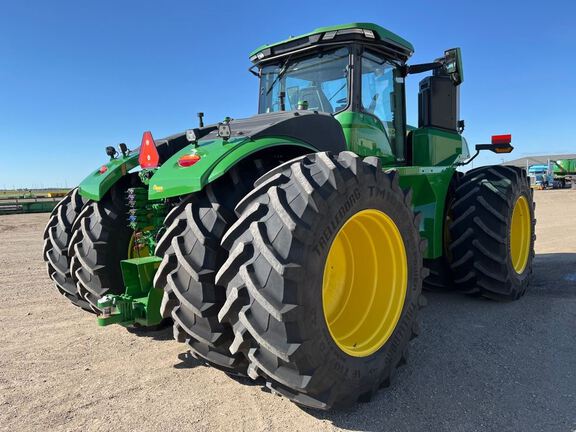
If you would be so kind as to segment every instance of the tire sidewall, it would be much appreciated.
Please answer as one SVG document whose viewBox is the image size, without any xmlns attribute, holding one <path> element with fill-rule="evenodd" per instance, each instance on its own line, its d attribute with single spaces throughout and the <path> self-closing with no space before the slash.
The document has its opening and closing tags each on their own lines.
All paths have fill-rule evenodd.
<svg viewBox="0 0 576 432">
<path fill-rule="evenodd" d="M 323 371 L 318 375 L 326 386 L 337 382 L 346 387 L 378 383 L 383 374 L 383 370 L 390 371 L 396 366 L 411 335 L 412 327 L 416 314 L 418 299 L 421 289 L 421 258 L 418 232 L 414 228 L 414 216 L 412 211 L 404 202 L 402 191 L 395 193 L 391 187 L 383 187 L 390 181 L 382 177 L 382 182 L 376 182 L 366 187 L 357 183 L 345 193 L 335 193 L 327 200 L 328 208 L 319 215 L 313 230 L 318 233 L 306 247 L 303 259 L 306 265 L 302 272 L 309 277 L 304 278 L 303 285 L 299 290 L 301 309 L 301 323 L 307 323 L 301 333 L 313 336 L 313 342 L 308 344 L 307 362 L 318 365 Z M 331 335 L 324 317 L 322 294 L 323 271 L 331 245 L 339 230 L 350 217 L 365 209 L 376 209 L 388 215 L 394 222 L 400 231 L 406 252 L 408 268 L 407 290 L 400 318 L 391 336 L 377 352 L 365 357 L 354 357 L 341 350 L 337 345 Z"/>
</svg>

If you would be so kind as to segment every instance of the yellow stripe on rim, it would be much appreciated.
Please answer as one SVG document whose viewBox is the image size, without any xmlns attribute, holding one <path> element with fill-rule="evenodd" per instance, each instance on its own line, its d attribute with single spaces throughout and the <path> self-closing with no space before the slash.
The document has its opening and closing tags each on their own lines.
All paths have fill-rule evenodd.
<svg viewBox="0 0 576 432">
<path fill-rule="evenodd" d="M 383 212 L 373 209 L 358 212 L 348 219 L 337 234 L 330 248 L 324 269 L 322 295 L 324 317 L 332 337 L 341 350 L 354 357 L 365 357 L 371 355 L 384 345 L 395 329 L 402 311 L 407 289 L 408 268 L 405 247 L 400 231 L 392 219 Z"/>
<path fill-rule="evenodd" d="M 528 201 L 526 197 L 522 195 L 517 200 L 514 206 L 512 216 L 510 230 L 510 254 L 513 267 L 516 272 L 520 274 L 524 271 L 527 265 L 530 253 L 530 248 L 532 233 L 531 219 Z"/>
</svg>

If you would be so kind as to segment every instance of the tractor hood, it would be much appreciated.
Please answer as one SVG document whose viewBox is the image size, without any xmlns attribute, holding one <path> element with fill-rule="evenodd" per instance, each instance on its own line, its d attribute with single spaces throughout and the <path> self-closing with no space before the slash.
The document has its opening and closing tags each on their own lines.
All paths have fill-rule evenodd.
<svg viewBox="0 0 576 432">
<path fill-rule="evenodd" d="M 225 139 L 219 135 L 218 124 L 192 130 L 197 142 L 188 142 L 185 132 L 155 141 L 161 164 L 149 180 L 149 199 L 162 199 L 192 193 L 200 190 L 207 184 L 217 179 L 240 161 L 259 151 L 276 147 L 294 147 L 299 149 L 299 154 L 318 151 L 329 151 L 338 152 L 346 149 L 345 139 L 340 123 L 329 114 L 310 111 L 292 111 L 261 114 L 246 119 L 230 120 L 225 123 L 229 126 L 229 138 Z M 138 167 L 138 150 L 128 156 L 116 158 L 89 175 L 80 185 L 80 193 L 88 199 L 99 200 L 109 190 L 111 186 L 130 170 Z M 184 159 L 194 158 L 194 164 L 184 164 Z"/>
</svg>

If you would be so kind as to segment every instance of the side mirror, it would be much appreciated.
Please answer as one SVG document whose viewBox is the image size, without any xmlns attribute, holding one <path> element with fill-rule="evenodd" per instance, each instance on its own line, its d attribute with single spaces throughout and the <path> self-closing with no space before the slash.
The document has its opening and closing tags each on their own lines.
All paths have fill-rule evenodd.
<svg viewBox="0 0 576 432">
<path fill-rule="evenodd" d="M 511 135 L 509 134 L 507 135 L 498 135 L 492 136 L 491 144 L 477 144 L 475 147 L 477 151 L 485 150 L 489 150 L 495 153 L 508 153 L 512 152 L 514 148 L 511 144 Z"/>
<path fill-rule="evenodd" d="M 444 67 L 446 72 L 450 77 L 454 84 L 455 85 L 460 85 L 463 81 L 463 71 L 461 51 L 460 48 L 453 48 L 445 51 L 444 56 Z"/>
</svg>

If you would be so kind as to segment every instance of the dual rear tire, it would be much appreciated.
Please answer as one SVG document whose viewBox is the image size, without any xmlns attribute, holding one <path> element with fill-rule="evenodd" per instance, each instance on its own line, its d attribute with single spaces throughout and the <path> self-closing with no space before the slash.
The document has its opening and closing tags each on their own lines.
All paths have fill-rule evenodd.
<svg viewBox="0 0 576 432">
<path fill-rule="evenodd" d="M 417 314 L 422 302 L 420 296 L 423 276 L 422 255 L 425 244 L 420 239 L 409 193 L 400 189 L 396 172 L 383 173 L 377 158 L 361 159 L 348 151 L 337 155 L 319 153 L 297 158 L 272 170 L 260 163 L 255 166 L 241 166 L 205 189 L 183 200 L 165 219 L 166 231 L 157 244 L 156 254 L 164 258 L 155 277 L 155 287 L 166 289 L 163 314 L 173 316 L 175 337 L 187 343 L 193 356 L 221 370 L 265 380 L 270 388 L 302 405 L 324 409 L 368 399 L 379 387 L 388 385 L 397 367 L 406 361 L 408 341 L 418 333 Z"/>
<path fill-rule="evenodd" d="M 164 223 L 166 230 L 158 241 L 155 252 L 162 260 L 154 280 L 154 286 L 165 291 L 161 313 L 164 318 L 172 317 L 174 321 L 174 336 L 176 340 L 187 343 L 192 356 L 212 366 L 230 373 L 245 375 L 247 363 L 243 356 L 230 352 L 229 347 L 233 339 L 232 328 L 218 321 L 218 313 L 225 300 L 225 288 L 215 283 L 216 273 L 227 258 L 227 251 L 219 244 L 224 234 L 237 219 L 234 208 L 243 197 L 252 190 L 255 180 L 271 168 L 270 162 L 257 159 L 240 164 L 201 191 L 184 198 L 168 215 Z"/>
<path fill-rule="evenodd" d="M 78 292 L 75 279 L 70 267 L 71 259 L 69 249 L 72 239 L 74 231 L 74 225 L 87 201 L 79 194 L 78 188 L 75 188 L 64 197 L 53 210 L 44 232 L 43 258 L 46 263 L 48 273 L 55 285 L 58 291 L 70 301 L 74 305 L 88 311 L 92 311 L 90 305 Z"/>
<path fill-rule="evenodd" d="M 535 229 L 534 204 L 529 182 L 524 170 L 515 167 L 503 166 L 489 166 L 475 169 L 467 172 L 457 187 L 453 207 L 453 220 L 450 228 L 452 241 L 450 245 L 451 257 L 451 271 L 455 286 L 464 293 L 502 301 L 516 300 L 525 294 L 529 284 L 534 254 Z"/>
<path fill-rule="evenodd" d="M 521 168 L 506 166 L 488 166 L 471 170 L 455 181 L 449 190 L 446 202 L 446 227 L 448 235 L 444 236 L 444 256 L 435 260 L 427 262 L 431 273 L 424 283 L 425 288 L 432 291 L 437 290 L 456 289 L 466 294 L 502 301 L 516 300 L 525 294 L 530 280 L 534 255 L 535 225 L 533 197 L 528 178 Z"/>
<path fill-rule="evenodd" d="M 124 286 L 120 269 L 120 261 L 128 257 L 130 240 L 133 232 L 128 225 L 124 193 L 128 187 L 138 185 L 139 181 L 136 175 L 129 175 L 122 179 L 98 202 L 87 200 L 80 196 L 78 188 L 71 191 L 54 209 L 44 232 L 44 240 L 43 257 L 46 262 L 49 275 L 59 291 L 75 305 L 87 311 L 98 312 L 97 300 L 107 293 L 119 294 L 124 292 Z"/>
<path fill-rule="evenodd" d="M 399 188 L 397 172 L 383 173 L 377 158 L 362 159 L 349 151 L 336 155 L 321 153 L 313 154 L 274 170 L 259 181 L 257 187 L 237 207 L 239 218 L 222 240 L 230 255 L 217 275 L 216 284 L 226 288 L 226 300 L 218 315 L 220 321 L 231 326 L 235 335 L 229 351 L 242 354 L 248 360 L 248 374 L 253 378 L 264 378 L 269 388 L 299 404 L 320 409 L 348 406 L 360 400 L 367 400 L 382 386 L 388 385 L 397 367 L 406 360 L 409 340 L 418 332 L 417 320 L 423 276 L 422 253 L 425 246 L 418 233 L 418 220 L 411 209 L 411 195 Z"/>
</svg>

